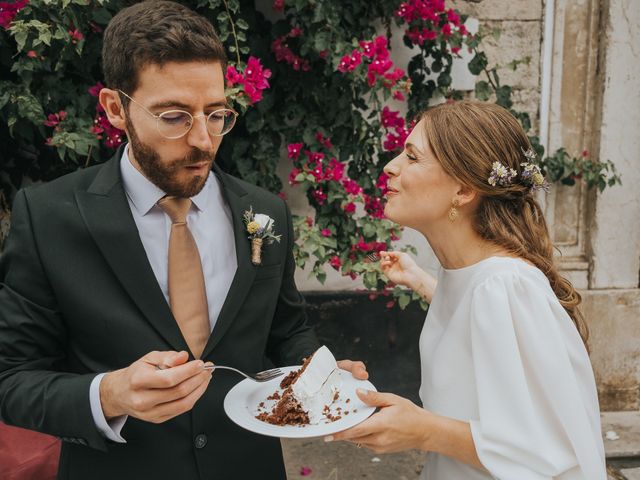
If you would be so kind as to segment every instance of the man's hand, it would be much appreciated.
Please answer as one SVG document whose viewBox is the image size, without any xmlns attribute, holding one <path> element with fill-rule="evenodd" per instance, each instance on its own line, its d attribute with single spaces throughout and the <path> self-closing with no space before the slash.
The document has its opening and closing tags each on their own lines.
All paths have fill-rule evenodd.
<svg viewBox="0 0 640 480">
<path fill-rule="evenodd" d="M 100 400 L 106 420 L 123 415 L 129 415 L 142 420 L 154 423 L 161 423 L 190 410 L 206 389 L 212 376 L 212 370 L 205 370 L 203 361 L 199 360 L 188 362 L 188 352 L 154 352 L 149 353 L 126 368 L 108 373 L 103 378 L 100 385 Z"/>
<path fill-rule="evenodd" d="M 369 376 L 364 363 L 360 361 L 345 360 L 337 361 L 337 366 L 341 369 L 351 372 L 354 378 L 361 380 L 367 380 Z"/>
</svg>

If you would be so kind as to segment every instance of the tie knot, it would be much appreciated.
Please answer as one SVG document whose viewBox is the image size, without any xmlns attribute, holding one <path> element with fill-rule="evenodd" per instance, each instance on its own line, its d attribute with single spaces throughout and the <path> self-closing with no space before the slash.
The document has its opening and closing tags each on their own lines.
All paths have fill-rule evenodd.
<svg viewBox="0 0 640 480">
<path fill-rule="evenodd" d="M 180 223 L 186 223 L 186 217 L 192 202 L 190 198 L 166 196 L 158 201 L 158 205 L 170 218 L 173 224 Z"/>
</svg>

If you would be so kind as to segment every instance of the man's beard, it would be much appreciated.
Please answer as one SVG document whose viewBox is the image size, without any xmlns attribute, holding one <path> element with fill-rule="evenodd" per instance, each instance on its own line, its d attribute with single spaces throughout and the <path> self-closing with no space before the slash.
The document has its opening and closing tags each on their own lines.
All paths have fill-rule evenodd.
<svg viewBox="0 0 640 480">
<path fill-rule="evenodd" d="M 169 196 L 189 198 L 198 194 L 204 187 L 216 154 L 210 154 L 194 147 L 189 154 L 182 159 L 173 161 L 168 164 L 163 164 L 160 159 L 159 154 L 151 147 L 142 143 L 137 135 L 133 126 L 127 116 L 126 121 L 127 131 L 131 148 L 134 153 L 134 157 L 143 173 L 148 179 Z M 178 181 L 175 173 L 186 166 L 202 162 L 205 161 L 211 162 L 205 176 L 196 176 L 185 182 Z"/>
</svg>

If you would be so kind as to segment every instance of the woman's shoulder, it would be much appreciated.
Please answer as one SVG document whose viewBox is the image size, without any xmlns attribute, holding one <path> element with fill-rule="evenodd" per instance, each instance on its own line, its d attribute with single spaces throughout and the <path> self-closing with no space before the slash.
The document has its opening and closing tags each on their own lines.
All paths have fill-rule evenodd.
<svg viewBox="0 0 640 480">
<path fill-rule="evenodd" d="M 546 291 L 550 288 L 548 280 L 544 273 L 539 269 L 528 261 L 522 258 L 505 256 L 494 256 L 483 261 L 473 273 L 471 280 L 473 290 L 484 289 L 494 289 L 500 286 L 509 290 L 516 288 L 538 288 Z"/>
</svg>

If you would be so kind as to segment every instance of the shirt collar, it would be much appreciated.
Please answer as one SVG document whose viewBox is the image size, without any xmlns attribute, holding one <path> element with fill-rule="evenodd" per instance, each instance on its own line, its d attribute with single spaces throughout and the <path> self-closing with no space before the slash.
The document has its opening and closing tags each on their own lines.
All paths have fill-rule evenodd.
<svg viewBox="0 0 640 480">
<path fill-rule="evenodd" d="M 129 145 L 126 145 L 120 163 L 120 167 L 125 191 L 136 209 L 140 215 L 146 215 L 156 204 L 166 193 L 158 187 L 146 177 L 136 168 L 132 164 L 128 154 L 129 149 Z M 193 204 L 199 211 L 206 211 L 209 201 L 211 190 L 220 188 L 214 175 L 210 173 L 203 189 L 196 195 L 191 198 Z"/>
</svg>

